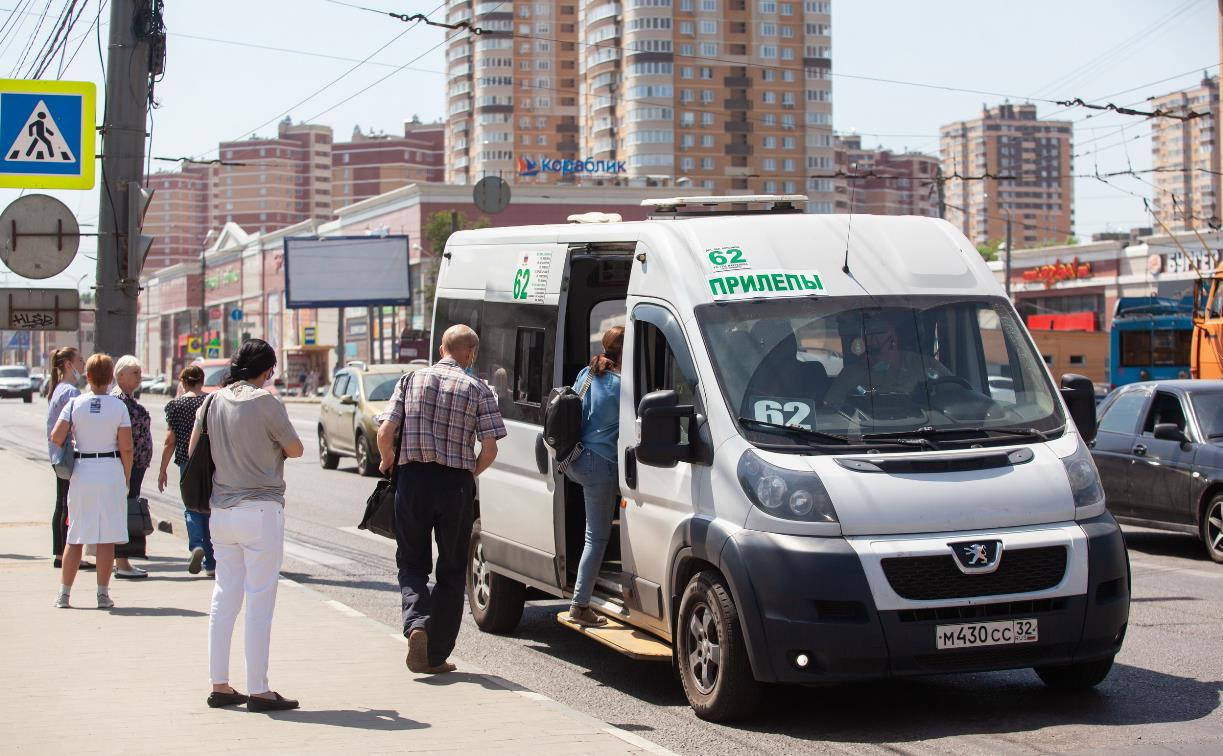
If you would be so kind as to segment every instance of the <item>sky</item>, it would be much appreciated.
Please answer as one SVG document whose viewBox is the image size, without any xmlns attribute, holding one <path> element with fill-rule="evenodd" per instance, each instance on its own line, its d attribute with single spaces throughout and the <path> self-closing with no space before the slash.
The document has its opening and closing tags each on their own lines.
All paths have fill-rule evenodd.
<svg viewBox="0 0 1223 756">
<path fill-rule="evenodd" d="M 1143 118 L 1057 106 L 1053 101 L 1076 98 L 1144 108 L 1146 98 L 1197 85 L 1204 70 L 1217 74 L 1219 56 L 1216 0 L 921 0 L 832 0 L 833 99 L 834 129 L 862 134 L 864 145 L 938 153 L 938 128 L 947 122 L 978 117 L 982 106 L 1033 99 L 1040 115 L 1074 121 L 1076 174 L 1150 167 L 1150 122 Z M 436 120 L 444 111 L 443 30 L 403 22 L 328 0 L 166 0 L 167 70 L 155 93 L 159 107 L 152 111 L 149 157 L 214 157 L 218 141 L 275 133 L 276 123 L 284 117 L 332 125 L 337 139 L 347 139 L 354 127 L 396 134 L 406 119 Z M 1075 233 L 1084 240 L 1095 232 L 1151 225 L 1141 197 L 1151 195 L 1151 185 L 1127 176 L 1105 184 L 1092 178 L 1075 180 Z M 14 33 L 0 37 L 0 76 L 16 77 L 29 66 L 31 52 L 21 66 L 22 53 L 47 3 L 54 17 L 66 0 L 0 0 L 0 25 L 16 10 Z M 58 79 L 97 81 L 100 99 L 104 88 L 96 27 L 88 28 L 103 0 L 84 0 L 89 5 L 69 40 L 67 59 L 77 52 Z M 78 257 L 65 273 L 40 285 L 90 286 L 96 239 L 84 237 Z M 98 192 L 51 191 L 75 212 L 85 231 L 96 231 Z M 352 0 L 353 4 L 408 14 L 422 12 L 443 19 L 442 1 Z M 0 285 L 27 285 L 0 266 Z M 0 190 L 0 208 L 19 196 L 18 190 Z M 106 46 L 107 12 L 101 13 L 101 48 Z M 150 160 L 152 170 L 175 168 L 173 162 Z"/>
</svg>

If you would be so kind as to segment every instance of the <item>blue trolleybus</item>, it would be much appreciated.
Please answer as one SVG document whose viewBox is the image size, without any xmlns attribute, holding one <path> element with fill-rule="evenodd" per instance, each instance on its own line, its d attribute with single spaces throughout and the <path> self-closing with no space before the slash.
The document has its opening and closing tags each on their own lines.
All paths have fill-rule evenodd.
<svg viewBox="0 0 1223 756">
<path fill-rule="evenodd" d="M 1193 311 L 1191 296 L 1181 300 L 1163 297 L 1124 297 L 1118 299 L 1114 311 L 1110 336 L 1110 364 L 1109 379 L 1113 387 L 1145 380 L 1187 378 L 1190 374 L 1190 351 L 1193 327 L 1192 317 Z"/>
</svg>

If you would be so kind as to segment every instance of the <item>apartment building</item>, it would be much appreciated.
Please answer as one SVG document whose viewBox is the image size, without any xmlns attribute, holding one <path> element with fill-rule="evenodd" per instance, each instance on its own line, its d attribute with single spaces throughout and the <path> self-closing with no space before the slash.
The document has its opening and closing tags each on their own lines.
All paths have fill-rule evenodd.
<svg viewBox="0 0 1223 756">
<path fill-rule="evenodd" d="M 834 138 L 837 170 L 851 177 L 844 181 L 844 193 L 838 196 L 836 211 L 880 215 L 911 215 L 938 217 L 937 177 L 939 161 L 937 157 L 917 152 L 894 153 L 890 150 L 865 148 L 861 145 L 861 136 L 846 135 Z"/>
<path fill-rule="evenodd" d="M 145 233 L 156 238 L 145 264 L 145 269 L 151 271 L 198 258 L 203 248 L 203 243 L 209 229 L 209 206 L 212 166 L 205 164 L 184 163 L 179 170 L 159 172 L 146 177 L 145 186 L 154 190 L 154 196 L 144 220 Z"/>
<path fill-rule="evenodd" d="M 403 136 L 362 132 L 359 126 L 355 128 L 350 142 L 337 142 L 332 145 L 332 165 L 331 186 L 333 210 L 417 182 L 441 183 L 444 179 L 444 125 L 440 123 L 425 124 L 417 122 L 406 122 Z"/>
<path fill-rule="evenodd" d="M 325 220 L 331 216 L 332 132 L 331 127 L 314 124 L 294 124 L 287 118 L 279 124 L 276 138 L 255 138 L 219 144 L 220 163 L 215 170 L 210 201 L 210 228 L 219 229 L 229 221 L 248 229 L 268 231 L 310 219 Z"/>
<path fill-rule="evenodd" d="M 462 34 L 453 36 L 447 46 L 447 81 L 446 182 L 468 185 L 489 174 L 513 181 L 519 174 L 537 184 L 572 180 L 572 175 L 540 169 L 517 160 L 528 154 L 571 163 L 578 160 L 578 20 L 577 1 L 511 2 L 500 0 L 453 0 L 448 3 L 447 19 L 450 24 L 468 20 L 484 30 L 480 35 Z"/>
<path fill-rule="evenodd" d="M 1158 226 L 1174 231 L 1205 227 L 1212 219 L 1223 217 L 1220 207 L 1220 177 L 1216 170 L 1220 105 L 1218 76 L 1207 76 L 1197 87 L 1156 97 L 1151 102 L 1151 108 L 1179 114 L 1206 113 L 1201 117 L 1184 120 L 1167 118 L 1157 119 L 1152 126 L 1152 166 L 1156 169 L 1151 178 L 1153 184 L 1152 209 Z"/>
<path fill-rule="evenodd" d="M 469 20 L 488 31 L 476 37 L 457 35 L 448 45 L 447 179 L 458 184 L 494 174 L 521 183 L 622 183 L 691 186 L 718 192 L 803 192 L 812 196 L 812 211 L 834 211 L 831 80 L 831 3 L 820 0 L 563 0 L 509 3 L 456 0 L 450 3 L 449 22 Z"/>
<path fill-rule="evenodd" d="M 977 245 L 1004 239 L 1007 218 L 1012 220 L 1012 244 L 1015 248 L 1062 242 L 1072 234 L 1074 223 L 1073 204 L 1072 122 L 1037 119 L 1036 105 L 1005 103 L 994 108 L 984 107 L 980 118 L 947 124 L 941 128 L 941 153 L 947 220 L 959 227 Z M 1009 178 L 980 178 L 990 176 Z"/>
</svg>

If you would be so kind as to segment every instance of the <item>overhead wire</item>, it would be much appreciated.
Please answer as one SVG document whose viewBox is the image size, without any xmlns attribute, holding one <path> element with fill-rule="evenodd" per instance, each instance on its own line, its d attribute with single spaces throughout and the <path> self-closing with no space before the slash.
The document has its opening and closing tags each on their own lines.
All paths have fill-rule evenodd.
<svg viewBox="0 0 1223 756">
<path fill-rule="evenodd" d="M 241 135 L 228 141 L 235 142 L 253 135 L 266 126 L 290 114 L 298 108 L 321 94 L 350 75 L 371 60 L 379 53 L 391 46 L 419 24 L 415 24 L 405 29 L 337 77 L 288 108 Z M 196 153 L 193 157 L 202 157 L 220 148 L 214 147 L 202 152 Z M 431 12 L 435 12 L 445 6 L 444 2 Z M 398 67 L 392 74 L 397 73 L 405 67 Z"/>
</svg>

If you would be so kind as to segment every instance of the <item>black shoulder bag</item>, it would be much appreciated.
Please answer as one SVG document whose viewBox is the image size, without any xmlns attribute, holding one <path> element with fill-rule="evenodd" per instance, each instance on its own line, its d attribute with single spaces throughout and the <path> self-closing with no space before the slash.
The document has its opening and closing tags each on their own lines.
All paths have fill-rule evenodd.
<svg viewBox="0 0 1223 756">
<path fill-rule="evenodd" d="M 205 398 L 201 420 L 201 433 L 194 450 L 189 458 L 180 481 L 180 493 L 186 509 L 201 514 L 210 514 L 210 501 L 213 485 L 213 475 L 215 471 L 215 465 L 212 458 L 207 423 L 208 410 L 216 392 Z"/>
<path fill-rule="evenodd" d="M 392 447 L 393 459 L 390 474 L 379 479 L 374 492 L 368 497 L 365 510 L 358 528 L 395 540 L 395 506 L 397 463 L 406 416 L 405 398 L 409 373 L 405 374 L 400 391 L 401 422 Z"/>
</svg>

